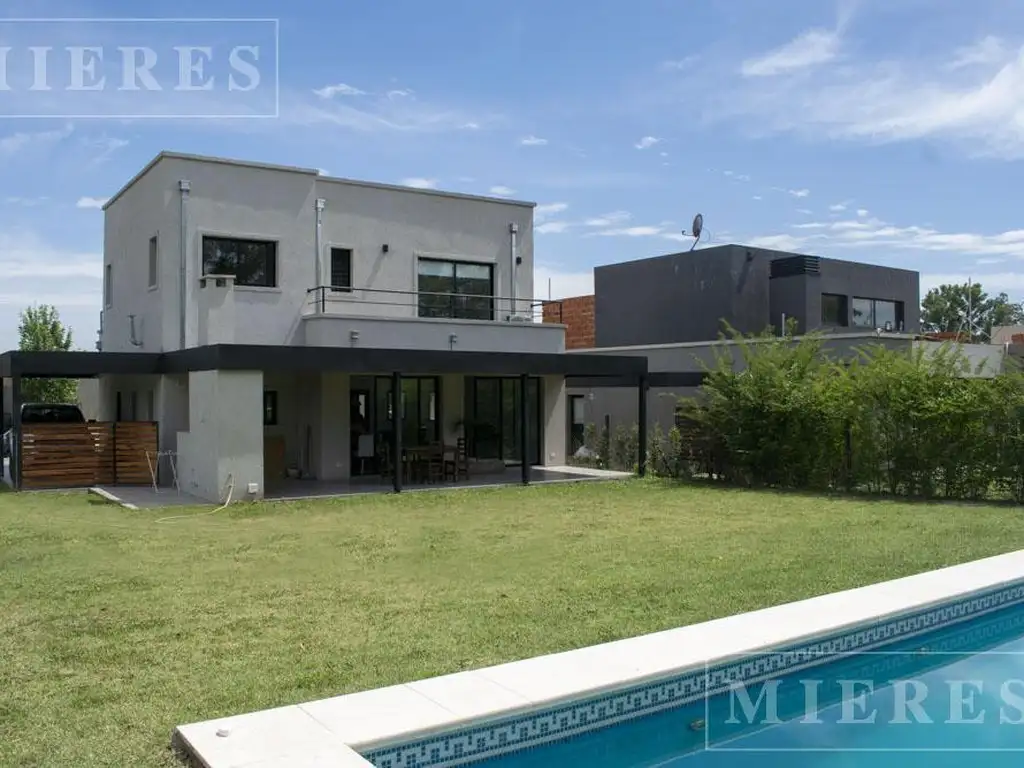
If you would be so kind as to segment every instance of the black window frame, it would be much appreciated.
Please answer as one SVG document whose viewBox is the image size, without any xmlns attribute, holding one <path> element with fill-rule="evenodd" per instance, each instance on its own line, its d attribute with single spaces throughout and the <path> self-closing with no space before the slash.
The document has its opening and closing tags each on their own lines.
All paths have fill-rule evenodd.
<svg viewBox="0 0 1024 768">
<path fill-rule="evenodd" d="M 847 327 L 849 324 L 849 312 L 848 297 L 842 294 L 826 293 L 821 293 L 821 322 L 823 326 L 830 326 Z M 834 321 L 826 316 L 826 309 L 827 303 L 834 300 L 836 304 L 836 317 Z"/>
<path fill-rule="evenodd" d="M 587 399 L 585 395 L 568 395 L 567 400 L 568 422 L 568 443 L 570 456 L 574 456 L 585 444 L 586 423 L 585 412 L 585 404 Z M 576 407 L 577 403 L 582 403 L 583 417 L 581 421 L 576 422 Z"/>
<path fill-rule="evenodd" d="M 234 275 L 236 286 L 262 288 L 276 288 L 278 284 L 278 242 L 274 240 L 256 238 L 219 235 L 202 235 L 202 275 Z M 265 246 L 263 273 L 263 281 L 258 282 L 250 279 L 244 271 L 240 274 L 238 262 L 238 246 Z M 217 244 L 222 244 L 221 253 L 227 250 L 229 254 L 213 257 L 207 249 Z M 234 249 L 222 247 L 225 245 L 235 245 Z"/>
<path fill-rule="evenodd" d="M 147 264 L 148 274 L 148 289 L 155 289 L 159 287 L 159 235 L 154 235 L 149 239 L 148 248 L 148 260 Z"/>
<path fill-rule="evenodd" d="M 419 294 L 418 309 L 418 317 L 481 320 L 493 320 L 495 305 L 495 271 L 493 263 L 465 260 L 443 259 L 420 257 L 417 261 L 417 290 Z M 451 290 L 443 292 L 423 292 L 421 286 L 423 275 L 420 270 L 421 264 L 441 264 L 451 267 Z M 459 267 L 482 267 L 488 270 L 488 290 L 487 294 L 473 293 L 463 293 L 459 291 Z"/>
<path fill-rule="evenodd" d="M 354 249 L 342 246 L 331 246 L 329 253 L 329 272 L 330 288 L 332 292 L 338 292 L 351 293 L 353 289 L 353 260 Z M 346 263 L 340 268 L 336 268 L 335 256 L 344 256 Z M 340 280 L 335 277 L 339 271 L 343 276 Z"/>
<path fill-rule="evenodd" d="M 278 408 L 278 392 L 274 390 L 265 390 L 263 394 L 263 426 L 277 426 L 279 417 Z"/>
<path fill-rule="evenodd" d="M 905 309 L 904 302 L 893 299 L 883 299 L 858 296 L 859 297 L 853 297 L 852 301 L 868 302 L 870 306 L 869 324 L 856 323 L 851 310 L 851 321 L 853 326 L 860 328 L 867 328 L 876 329 L 880 327 L 877 322 L 878 313 L 877 308 L 879 303 L 893 305 L 893 310 L 894 324 L 891 331 L 903 331 L 905 320 Z"/>
</svg>

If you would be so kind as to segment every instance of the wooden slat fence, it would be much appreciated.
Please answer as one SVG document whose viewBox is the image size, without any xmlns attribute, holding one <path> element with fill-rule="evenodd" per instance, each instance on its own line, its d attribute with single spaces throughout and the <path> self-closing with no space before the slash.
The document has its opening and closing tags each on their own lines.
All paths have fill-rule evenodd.
<svg viewBox="0 0 1024 768">
<path fill-rule="evenodd" d="M 157 425 L 153 422 L 91 422 L 75 424 L 28 424 L 21 427 L 20 447 L 22 467 L 22 489 L 87 487 L 102 484 L 148 485 L 151 479 L 145 452 L 155 454 L 158 449 Z"/>
</svg>

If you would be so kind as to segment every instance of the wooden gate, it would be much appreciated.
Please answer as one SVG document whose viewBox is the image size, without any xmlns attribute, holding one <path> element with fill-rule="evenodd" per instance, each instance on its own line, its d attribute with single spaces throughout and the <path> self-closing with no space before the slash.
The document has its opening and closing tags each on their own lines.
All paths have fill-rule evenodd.
<svg viewBox="0 0 1024 768">
<path fill-rule="evenodd" d="M 152 482 L 146 453 L 155 454 L 158 449 L 157 425 L 153 422 L 92 422 L 72 424 L 28 424 L 21 427 L 20 445 L 22 489 L 87 487 L 104 484 L 147 485 Z"/>
</svg>

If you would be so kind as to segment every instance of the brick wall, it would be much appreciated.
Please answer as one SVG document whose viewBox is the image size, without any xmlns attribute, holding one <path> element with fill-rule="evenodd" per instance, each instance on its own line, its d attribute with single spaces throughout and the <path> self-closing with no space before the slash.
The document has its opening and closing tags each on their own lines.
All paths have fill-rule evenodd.
<svg viewBox="0 0 1024 768">
<path fill-rule="evenodd" d="M 559 302 L 555 302 L 545 305 L 543 309 L 543 321 L 547 323 L 561 323 L 567 326 L 566 331 L 566 349 L 574 349 L 593 348 L 595 343 L 594 318 L 594 295 L 589 295 L 563 299 Z"/>
</svg>

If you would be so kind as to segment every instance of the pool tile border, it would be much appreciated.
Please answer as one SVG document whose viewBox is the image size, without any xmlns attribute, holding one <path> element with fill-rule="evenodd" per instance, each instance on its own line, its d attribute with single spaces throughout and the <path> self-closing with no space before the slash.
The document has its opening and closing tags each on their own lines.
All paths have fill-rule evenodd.
<svg viewBox="0 0 1024 768">
<path fill-rule="evenodd" d="M 818 664 L 840 655 L 860 651 L 965 621 L 1024 601 L 1024 581 L 932 607 L 810 640 L 748 655 L 741 659 L 563 705 L 491 722 L 484 725 L 435 734 L 408 743 L 364 750 L 362 756 L 377 768 L 446 768 L 480 761 L 570 737 L 668 709 L 679 707 L 722 691 L 736 681 L 753 682 L 764 677 Z"/>
</svg>

